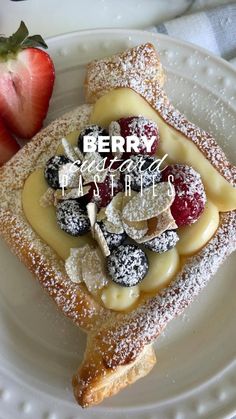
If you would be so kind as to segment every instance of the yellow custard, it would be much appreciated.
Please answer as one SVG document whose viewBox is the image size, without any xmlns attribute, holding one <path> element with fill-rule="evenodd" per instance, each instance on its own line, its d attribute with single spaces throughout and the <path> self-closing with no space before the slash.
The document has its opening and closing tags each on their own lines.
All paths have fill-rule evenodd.
<svg viewBox="0 0 236 419">
<path fill-rule="evenodd" d="M 58 227 L 56 219 L 56 211 L 54 206 L 49 206 L 45 207 L 40 204 L 41 196 L 47 191 L 48 187 L 44 177 L 44 169 L 38 169 L 29 176 L 25 183 L 22 195 L 22 202 L 24 213 L 29 223 L 38 234 L 50 247 L 54 249 L 59 256 L 64 260 L 68 258 L 70 254 L 70 249 L 80 247 L 87 243 L 92 241 L 89 234 L 81 237 L 74 237 L 66 233 Z"/>
<path fill-rule="evenodd" d="M 141 115 L 153 120 L 159 125 L 161 142 L 158 154 L 168 154 L 171 161 L 191 165 L 200 173 L 206 190 L 208 201 L 204 212 L 198 221 L 193 225 L 179 229 L 180 239 L 175 249 L 160 255 L 145 249 L 149 262 L 149 270 L 143 281 L 137 286 L 128 288 L 119 286 L 111 281 L 109 285 L 101 291 L 100 298 L 104 305 L 108 308 L 120 311 L 130 309 L 140 298 L 141 293 L 155 293 L 160 289 L 168 285 L 180 268 L 180 256 L 186 256 L 198 252 L 213 236 L 219 225 L 219 211 L 228 211 L 236 207 L 236 191 L 214 168 L 194 144 L 164 122 L 143 98 L 130 89 L 122 88 L 110 92 L 96 102 L 90 119 L 90 123 L 96 123 L 103 126 L 107 126 L 113 120 L 128 116 Z M 73 237 L 62 231 L 57 224 L 54 206 L 44 207 L 39 202 L 48 187 L 41 169 L 36 171 L 26 180 L 22 195 L 22 202 L 25 215 L 31 225 L 41 238 L 54 249 L 61 258 L 65 260 L 69 256 L 70 248 L 80 247 L 92 240 L 90 235 L 79 237 Z M 66 138 L 73 144 L 77 142 L 78 132 L 73 132 Z M 59 146 L 57 153 L 63 153 L 63 149 Z"/>
<path fill-rule="evenodd" d="M 195 253 L 202 247 L 207 243 L 214 234 L 219 224 L 219 212 L 216 206 L 209 201 L 208 201 L 202 215 L 197 222 L 189 226 L 180 228 L 178 230 L 178 234 L 180 238 L 179 242 L 177 244 L 177 248 L 180 255 L 191 255 Z"/>
<path fill-rule="evenodd" d="M 123 287 L 112 282 L 105 288 L 104 288 L 101 294 L 101 298 L 103 303 L 107 308 L 112 309 L 118 311 L 122 311 L 128 309 L 134 305 L 140 296 L 140 288 L 138 285 L 131 287 Z"/>
<path fill-rule="evenodd" d="M 160 289 L 168 285 L 171 279 L 175 276 L 179 269 L 180 261 L 178 252 L 175 248 L 167 252 L 160 254 L 158 254 L 149 250 L 145 249 L 145 252 L 148 258 L 149 265 L 149 269 L 147 274 L 139 286 L 142 291 L 147 292 L 152 292 L 158 289 Z"/>
</svg>

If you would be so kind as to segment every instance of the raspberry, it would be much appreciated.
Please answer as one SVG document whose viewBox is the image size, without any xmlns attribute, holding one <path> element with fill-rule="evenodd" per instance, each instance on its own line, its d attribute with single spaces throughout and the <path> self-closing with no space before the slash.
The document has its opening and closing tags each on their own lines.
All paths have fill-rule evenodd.
<svg viewBox="0 0 236 419">
<path fill-rule="evenodd" d="M 120 126 L 120 135 L 125 138 L 128 136 L 136 135 L 139 138 L 145 135 L 149 140 L 153 136 L 157 137 L 156 138 L 152 145 L 150 153 L 148 152 L 144 143 L 140 140 L 139 149 L 138 153 L 132 152 L 125 152 L 122 157 L 126 159 L 130 156 L 134 154 L 154 155 L 156 153 L 159 143 L 159 131 L 156 123 L 148 119 L 141 116 L 134 116 L 132 117 L 122 118 L 117 121 Z"/>
<path fill-rule="evenodd" d="M 189 225 L 197 221 L 203 211 L 205 207 L 206 200 L 206 196 L 203 184 L 199 173 L 194 170 L 193 168 L 186 165 L 178 164 L 173 165 L 169 166 L 163 171 L 162 176 L 162 181 L 168 181 L 169 176 L 172 175 L 171 183 L 174 185 L 176 194 L 175 199 L 171 207 L 171 211 L 174 218 L 178 226 L 182 226 Z"/>
<path fill-rule="evenodd" d="M 112 189 L 112 182 L 111 177 L 107 176 L 104 182 L 95 184 L 94 182 L 88 183 L 91 187 L 86 197 L 89 203 L 90 202 L 96 202 L 99 208 L 104 207 L 106 207 L 115 195 L 119 192 L 123 190 L 123 187 L 120 181 L 113 179 L 113 192 Z M 99 196 L 94 196 L 94 193 L 99 193 Z"/>
</svg>

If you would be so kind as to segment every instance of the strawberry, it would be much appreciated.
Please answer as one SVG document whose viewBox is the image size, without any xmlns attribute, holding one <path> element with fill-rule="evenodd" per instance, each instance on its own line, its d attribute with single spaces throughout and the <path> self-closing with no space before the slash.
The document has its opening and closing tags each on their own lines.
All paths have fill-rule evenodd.
<svg viewBox="0 0 236 419">
<path fill-rule="evenodd" d="M 42 126 L 43 122 L 48 110 L 49 103 L 52 93 L 54 83 L 55 75 L 53 62 L 47 53 L 37 47 L 48 48 L 40 35 L 28 37 L 28 30 L 22 21 L 19 29 L 10 38 L 0 37 L 0 114 L 8 127 L 13 133 L 19 137 L 29 139 L 39 131 Z"/>
<path fill-rule="evenodd" d="M 20 148 L 18 144 L 8 131 L 5 126 L 2 120 L 0 118 L 0 166 L 11 158 L 19 149 Z"/>
</svg>

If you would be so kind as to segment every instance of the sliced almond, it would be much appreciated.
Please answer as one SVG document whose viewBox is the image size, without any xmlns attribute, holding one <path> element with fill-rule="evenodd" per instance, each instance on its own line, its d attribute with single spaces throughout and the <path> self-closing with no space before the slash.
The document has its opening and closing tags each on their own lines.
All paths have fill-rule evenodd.
<svg viewBox="0 0 236 419">
<path fill-rule="evenodd" d="M 120 124 L 116 121 L 112 121 L 109 126 L 109 133 L 110 137 L 115 136 L 120 136 L 121 134 Z"/>
<path fill-rule="evenodd" d="M 123 210 L 128 203 L 139 193 L 137 192 L 136 192 L 132 190 L 131 189 L 131 193 L 130 195 L 126 195 L 124 192 L 123 196 L 122 209 L 122 218 L 123 216 Z"/>
<path fill-rule="evenodd" d="M 150 219 L 156 217 L 170 207 L 174 199 L 174 194 L 172 193 L 172 189 L 168 182 L 162 182 L 150 187 L 143 190 L 143 193 L 140 192 L 129 201 L 124 207 L 122 212 L 122 216 L 124 220 L 131 221 L 141 221 Z"/>
<path fill-rule="evenodd" d="M 97 221 L 102 221 L 106 219 L 106 214 L 105 212 L 106 208 L 104 207 L 102 208 L 101 208 L 97 215 Z"/>
<path fill-rule="evenodd" d="M 169 226 L 168 229 L 169 229 L 173 230 L 178 228 L 178 226 L 175 221 L 174 218 L 172 222 Z"/>
<path fill-rule="evenodd" d="M 156 230 L 158 221 L 158 217 L 153 217 L 155 218 L 152 218 L 148 220 L 147 219 L 148 231 L 148 235 L 149 235 L 153 234 Z"/>
<path fill-rule="evenodd" d="M 79 160 L 82 162 L 83 162 L 84 158 L 84 154 L 82 152 L 78 147 L 74 147 L 74 152 Z"/>
<path fill-rule="evenodd" d="M 70 255 L 67 259 L 65 263 L 65 267 L 67 275 L 68 275 L 72 282 L 76 283 L 80 283 L 83 279 L 82 274 L 82 259 L 85 254 L 90 251 L 90 245 L 86 245 L 80 248 L 74 248 L 70 249 Z"/>
<path fill-rule="evenodd" d="M 106 273 L 105 260 L 98 248 L 94 248 L 89 251 L 83 256 L 81 266 L 82 264 L 82 276 L 83 280 L 87 287 L 88 291 L 92 294 L 96 296 L 99 290 L 104 287 L 108 284 L 109 280 L 108 274 Z"/>
<path fill-rule="evenodd" d="M 154 222 L 152 219 L 152 224 L 150 229 L 150 223 L 149 225 L 149 229 L 147 233 L 142 238 L 135 240 L 140 244 L 153 239 L 156 237 L 160 236 L 164 231 L 171 229 L 177 228 L 177 226 L 169 208 L 167 210 L 163 212 L 157 217 L 156 221 L 156 225 L 154 227 Z"/>
<path fill-rule="evenodd" d="M 121 234 L 125 231 L 124 230 L 123 224 L 117 225 L 114 224 L 110 222 L 106 219 L 104 220 L 103 221 L 103 222 L 108 232 L 115 234 Z"/>
<path fill-rule="evenodd" d="M 106 208 L 105 211 L 106 216 L 108 221 L 113 224 L 117 226 L 121 226 L 122 224 L 122 215 L 123 197 L 124 193 L 122 192 L 118 192 L 120 193 L 116 194 Z"/>
<path fill-rule="evenodd" d="M 97 221 L 103 221 L 106 228 L 108 232 L 118 234 L 124 233 L 124 229 L 122 223 L 121 214 L 123 203 L 123 193 L 121 192 L 116 195 L 113 198 L 106 208 L 102 208 L 97 215 Z"/>
<path fill-rule="evenodd" d="M 125 231 L 129 237 L 136 241 L 144 237 L 148 230 L 148 224 L 146 220 L 142 221 L 138 221 L 134 222 L 128 221 L 123 219 L 123 226 Z"/>
<path fill-rule="evenodd" d="M 96 223 L 97 213 L 97 205 L 95 203 L 91 202 L 87 204 L 87 211 L 90 222 L 92 235 L 94 236 L 94 227 Z"/>
<path fill-rule="evenodd" d="M 66 138 L 62 138 L 61 143 L 62 141 L 62 146 L 64 150 L 66 156 L 73 162 L 77 161 L 78 159 L 78 157 L 74 149 L 74 148 Z"/>
<path fill-rule="evenodd" d="M 146 230 L 146 226 L 139 224 L 138 227 L 134 225 L 128 221 L 123 219 L 123 209 L 138 193 L 132 190 L 131 189 L 131 194 L 125 195 L 127 194 L 123 193 L 122 206 L 121 215 L 122 219 L 122 223 L 123 231 L 125 231 L 128 236 L 133 238 L 134 237 L 142 237 L 142 229 L 145 230 Z"/>
<path fill-rule="evenodd" d="M 87 287 L 88 291 L 95 295 L 97 294 L 100 289 L 104 287 L 108 284 L 109 278 L 106 272 L 105 264 L 105 260 L 101 253 L 101 251 L 97 248 L 92 247 L 87 244 L 81 248 L 71 249 L 69 258 L 65 261 L 65 268 L 68 275 L 72 282 L 76 283 L 80 283 L 84 282 Z"/>
<path fill-rule="evenodd" d="M 110 255 L 110 251 L 105 238 L 101 229 L 99 225 L 96 223 L 94 227 L 94 237 L 97 242 L 98 243 L 101 250 L 104 256 L 106 257 Z"/>
</svg>

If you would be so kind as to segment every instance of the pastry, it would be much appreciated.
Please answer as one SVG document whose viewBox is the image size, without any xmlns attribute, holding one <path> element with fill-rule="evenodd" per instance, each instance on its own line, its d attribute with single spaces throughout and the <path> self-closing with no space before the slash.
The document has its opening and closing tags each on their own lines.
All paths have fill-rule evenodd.
<svg viewBox="0 0 236 419">
<path fill-rule="evenodd" d="M 73 378 L 73 387 L 76 400 L 83 407 L 95 405 L 148 373 L 155 364 L 156 359 L 152 344 L 172 318 L 182 313 L 212 277 L 220 265 L 236 247 L 236 191 L 235 186 L 236 168 L 229 163 L 225 155 L 212 136 L 191 123 L 171 105 L 163 89 L 165 76 L 158 56 L 152 44 L 145 44 L 131 49 L 115 56 L 92 62 L 88 65 L 85 83 L 86 104 L 55 121 L 43 130 L 0 170 L 0 233 L 12 250 L 32 272 L 56 303 L 60 310 L 87 333 L 88 337 L 84 360 Z M 91 180 L 88 176 L 84 187 L 90 185 L 90 189 L 80 190 L 80 195 L 75 198 L 75 189 L 79 187 L 77 176 L 69 178 L 64 196 L 61 191 L 64 169 L 79 157 L 83 161 L 84 150 L 81 141 L 92 123 L 93 133 L 108 134 L 108 127 L 114 133 L 118 127 L 120 132 L 132 126 L 144 127 L 146 134 L 157 128 L 156 139 L 149 155 L 143 144 L 136 154 L 143 155 L 146 166 L 152 166 L 155 151 L 160 157 L 167 155 L 168 167 L 154 180 L 158 195 L 154 200 L 149 177 L 145 175 L 143 196 L 138 172 L 131 177 L 132 195 L 127 197 L 116 178 L 116 192 L 112 200 L 107 191 L 106 176 L 100 178 L 102 197 L 99 202 L 92 200 L 84 207 L 80 200 L 91 193 Z M 175 175 L 174 192 L 170 193 L 169 175 Z M 187 212 L 178 210 L 187 202 Z M 97 153 L 96 157 L 99 163 L 102 156 Z M 187 187 L 186 178 L 191 182 L 191 187 Z M 127 235 L 133 241 L 126 244 Z"/>
</svg>

